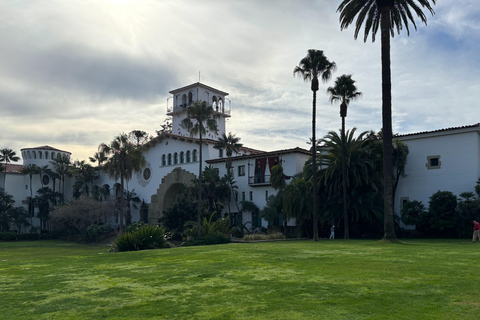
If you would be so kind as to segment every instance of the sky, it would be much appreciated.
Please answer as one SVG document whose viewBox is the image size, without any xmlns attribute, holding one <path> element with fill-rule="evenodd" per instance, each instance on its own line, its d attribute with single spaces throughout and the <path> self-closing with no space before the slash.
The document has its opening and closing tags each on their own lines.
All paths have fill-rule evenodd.
<svg viewBox="0 0 480 320">
<path fill-rule="evenodd" d="M 307 148 L 311 136 L 312 98 L 310 84 L 293 75 L 293 70 L 310 49 L 323 50 L 328 59 L 336 63 L 337 69 L 328 83 L 321 83 L 317 96 L 317 138 L 340 128 L 339 105 L 330 103 L 326 90 L 341 74 L 351 74 L 363 96 L 349 105 L 346 129 L 356 127 L 358 132 L 381 129 L 381 84 L 380 39 L 363 41 L 363 34 L 355 41 L 353 26 L 341 31 L 337 10 L 340 0 L 201 0 L 0 0 L 0 147 L 12 148 L 20 156 L 20 149 L 47 145 L 72 153 L 72 159 L 86 160 L 96 152 L 99 144 L 108 143 L 120 133 L 142 130 L 154 135 L 166 118 L 168 92 L 199 81 L 207 85 L 229 93 L 232 116 L 227 122 L 227 132 L 235 133 L 246 147 L 268 151 L 298 147 Z M 477 100 L 480 92 L 480 8 L 476 0 L 437 0 L 434 16 L 427 12 L 427 27 L 417 19 L 417 31 L 410 25 L 410 36 L 404 30 L 391 41 L 393 133 L 404 134 L 480 123 Z"/>
</svg>

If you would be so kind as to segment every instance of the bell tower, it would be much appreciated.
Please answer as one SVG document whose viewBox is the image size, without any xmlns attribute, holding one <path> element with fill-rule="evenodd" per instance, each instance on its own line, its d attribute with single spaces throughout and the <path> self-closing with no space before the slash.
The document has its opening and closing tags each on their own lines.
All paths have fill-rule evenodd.
<svg viewBox="0 0 480 320">
<path fill-rule="evenodd" d="M 215 140 L 226 132 L 225 124 L 227 118 L 231 117 L 230 112 L 230 100 L 227 99 L 228 93 L 219 90 L 208 86 L 199 82 L 193 84 L 168 92 L 173 95 L 172 97 L 173 101 L 172 105 L 167 105 L 167 115 L 172 116 L 172 133 L 176 135 L 186 136 L 190 136 L 190 133 L 180 125 L 181 121 L 187 117 L 186 108 L 195 102 L 206 101 L 208 106 L 212 106 L 213 110 L 220 117 L 217 121 L 218 133 L 207 131 L 206 135 L 203 138 Z M 228 100 L 228 105 L 225 101 Z"/>
</svg>

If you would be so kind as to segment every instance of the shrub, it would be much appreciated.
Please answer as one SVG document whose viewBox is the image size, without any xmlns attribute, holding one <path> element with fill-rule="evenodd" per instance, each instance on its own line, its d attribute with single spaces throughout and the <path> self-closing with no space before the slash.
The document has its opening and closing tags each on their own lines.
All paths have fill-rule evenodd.
<svg viewBox="0 0 480 320">
<path fill-rule="evenodd" d="M 117 252 L 128 251 L 135 251 L 140 250 L 160 248 L 165 248 L 169 235 L 166 231 L 166 228 L 156 226 L 146 225 L 145 226 L 135 229 L 129 232 L 125 232 L 121 235 L 114 241 L 113 246 L 111 251 Z"/>
<path fill-rule="evenodd" d="M 230 236 L 218 233 L 214 233 L 212 234 L 207 234 L 186 243 L 185 244 L 186 246 L 207 245 L 220 244 L 232 242 Z"/>
<path fill-rule="evenodd" d="M 15 241 L 17 238 L 18 234 L 15 232 L 0 232 L 0 241 Z"/>
<path fill-rule="evenodd" d="M 248 241 L 267 240 L 282 239 L 286 239 L 284 235 L 282 233 L 278 232 L 277 233 L 267 234 L 253 234 L 245 235 L 243 238 L 243 240 Z"/>
<path fill-rule="evenodd" d="M 39 240 L 40 238 L 40 234 L 36 233 L 25 233 L 23 234 L 18 234 L 17 239 L 17 240 L 30 241 Z"/>
<path fill-rule="evenodd" d="M 111 226 L 109 225 L 102 225 L 92 224 L 85 229 L 84 240 L 87 242 L 94 242 L 98 241 L 101 237 L 106 235 L 112 232 L 113 230 Z"/>
</svg>

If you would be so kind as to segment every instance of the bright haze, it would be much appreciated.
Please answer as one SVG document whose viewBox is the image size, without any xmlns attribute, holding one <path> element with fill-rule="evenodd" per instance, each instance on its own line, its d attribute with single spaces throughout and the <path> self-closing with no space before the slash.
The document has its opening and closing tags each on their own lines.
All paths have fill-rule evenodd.
<svg viewBox="0 0 480 320">
<path fill-rule="evenodd" d="M 337 63 L 337 70 L 329 82 L 320 84 L 317 99 L 317 138 L 340 128 L 339 106 L 330 104 L 326 91 L 341 74 L 352 74 L 363 97 L 349 105 L 346 127 L 360 131 L 381 129 L 381 82 L 380 37 L 373 44 L 370 37 L 364 44 L 363 33 L 354 41 L 354 25 L 340 32 L 337 0 L 243 0 L 235 1 L 213 0 L 192 1 L 116 0 L 55 0 L 3 1 L 0 5 L 0 146 L 14 149 L 19 156 L 20 149 L 47 145 L 71 152 L 73 159 L 85 160 L 95 152 L 100 143 L 109 143 L 118 133 L 142 130 L 154 135 L 166 118 L 168 91 L 200 81 L 205 84 L 229 93 L 232 115 L 227 124 L 227 130 L 239 136 L 245 146 L 268 151 L 298 147 L 307 148 L 311 130 L 312 94 L 309 84 L 293 76 L 293 69 L 311 48 L 323 50 L 328 59 Z M 434 7 L 436 14 L 432 16 L 426 11 L 428 27 L 416 19 L 417 31 L 410 25 L 410 37 L 404 30 L 393 38 L 391 43 L 392 63 L 393 133 L 408 133 L 474 124 L 480 121 L 477 108 L 480 89 L 480 7 L 477 0 L 441 0 Z"/>
</svg>

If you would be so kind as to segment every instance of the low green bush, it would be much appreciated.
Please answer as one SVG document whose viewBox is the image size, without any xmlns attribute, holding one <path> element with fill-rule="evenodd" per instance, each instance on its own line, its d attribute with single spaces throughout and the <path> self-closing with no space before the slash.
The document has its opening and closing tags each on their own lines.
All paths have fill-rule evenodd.
<svg viewBox="0 0 480 320">
<path fill-rule="evenodd" d="M 24 233 L 22 234 L 18 234 L 17 239 L 18 240 L 26 241 L 30 241 L 39 240 L 40 238 L 40 234 L 36 233 Z"/>
<path fill-rule="evenodd" d="M 185 244 L 186 246 L 207 245 L 220 244 L 232 242 L 230 236 L 227 236 L 223 234 L 218 233 L 214 233 L 212 234 L 207 234 L 186 243 Z"/>
<path fill-rule="evenodd" d="M 15 232 L 0 232 L 0 241 L 15 241 L 17 238 L 18 234 Z"/>
<path fill-rule="evenodd" d="M 247 241 L 266 240 L 285 239 L 287 238 L 281 233 L 279 232 L 275 232 L 277 233 L 267 234 L 253 234 L 245 235 L 243 238 L 243 240 Z"/>
<path fill-rule="evenodd" d="M 111 251 L 115 252 L 132 251 L 161 248 L 167 247 L 166 246 L 169 235 L 164 227 L 153 226 L 149 225 L 144 225 L 144 226 L 134 229 L 128 232 L 125 232 L 116 239 L 113 244 Z"/>
<path fill-rule="evenodd" d="M 113 228 L 109 225 L 102 225 L 92 224 L 85 229 L 84 240 L 87 242 L 95 242 L 102 238 L 104 236 L 112 232 Z"/>
</svg>

